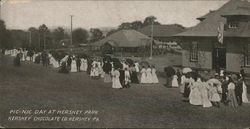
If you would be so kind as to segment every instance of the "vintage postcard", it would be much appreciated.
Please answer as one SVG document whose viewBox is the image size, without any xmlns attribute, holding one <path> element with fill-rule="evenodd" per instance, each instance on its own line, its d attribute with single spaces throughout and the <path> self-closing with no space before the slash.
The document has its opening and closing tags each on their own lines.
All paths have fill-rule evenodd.
<svg viewBox="0 0 250 129">
<path fill-rule="evenodd" d="M 250 0 L 121 0 L 0 0 L 0 128 L 119 128 L 234 128 L 250 129 Z"/>
</svg>

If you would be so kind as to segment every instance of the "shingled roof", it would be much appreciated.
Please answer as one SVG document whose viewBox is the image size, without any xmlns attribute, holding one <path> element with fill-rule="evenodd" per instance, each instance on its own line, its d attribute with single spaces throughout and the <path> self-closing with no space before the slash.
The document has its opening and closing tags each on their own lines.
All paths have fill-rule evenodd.
<svg viewBox="0 0 250 129">
<path fill-rule="evenodd" d="M 250 5 L 249 1 L 245 0 L 231 0 L 225 4 L 220 8 L 219 9 L 209 13 L 202 17 L 199 17 L 205 19 L 203 20 L 195 26 L 190 28 L 186 31 L 178 34 L 174 36 L 180 36 L 205 37 L 212 37 L 217 36 L 217 30 L 220 22 L 226 23 L 225 15 L 246 15 L 250 14 Z M 237 37 L 243 37 L 247 36 L 250 37 L 249 33 L 250 31 L 248 26 L 250 26 L 250 22 L 246 27 L 242 27 L 237 30 L 233 32 L 231 31 L 225 32 L 224 36 Z"/>
<path fill-rule="evenodd" d="M 148 45 L 150 42 L 150 38 L 147 36 L 135 30 L 121 30 L 117 32 L 116 32 L 109 36 L 103 39 L 92 44 L 90 45 L 95 46 L 101 46 L 106 43 L 108 43 L 112 45 L 112 46 L 119 47 L 136 47 Z"/>
<path fill-rule="evenodd" d="M 153 36 L 156 37 L 170 37 L 179 33 L 183 32 L 185 29 L 185 28 L 179 25 L 173 24 L 171 25 L 154 25 L 153 28 Z M 138 30 L 140 32 L 148 36 L 151 36 L 151 25 L 147 25 L 149 26 L 146 26 Z"/>
</svg>

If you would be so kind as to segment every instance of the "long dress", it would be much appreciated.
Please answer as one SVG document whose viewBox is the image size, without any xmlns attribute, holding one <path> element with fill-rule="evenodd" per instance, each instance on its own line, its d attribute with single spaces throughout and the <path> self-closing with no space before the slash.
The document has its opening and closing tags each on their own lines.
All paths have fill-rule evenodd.
<svg viewBox="0 0 250 129">
<path fill-rule="evenodd" d="M 229 82 L 228 89 L 228 96 L 227 97 L 231 106 L 235 108 L 239 106 L 238 105 L 235 93 L 235 84 L 231 82 L 230 84 Z"/>
<path fill-rule="evenodd" d="M 71 68 L 70 72 L 77 72 L 77 70 L 76 61 L 74 60 L 72 60 L 71 64 Z"/>
<path fill-rule="evenodd" d="M 135 67 L 131 67 L 130 71 L 131 69 L 131 83 L 135 83 L 138 84 L 139 82 L 139 81 Z"/>
<path fill-rule="evenodd" d="M 135 63 L 135 68 L 137 73 L 139 73 L 140 72 L 139 67 L 139 63 Z"/>
<path fill-rule="evenodd" d="M 84 66 L 83 62 L 84 64 L 84 59 L 79 59 L 81 60 L 81 64 L 80 69 L 82 71 L 84 71 Z"/>
<path fill-rule="evenodd" d="M 243 82 L 243 87 L 242 100 L 243 103 L 250 103 L 247 97 L 247 88 L 245 84 L 245 82 Z"/>
<path fill-rule="evenodd" d="M 25 54 L 26 53 L 22 52 L 22 56 L 21 61 L 25 61 Z"/>
<path fill-rule="evenodd" d="M 218 92 L 218 87 L 213 85 L 213 83 L 211 87 L 210 85 L 209 92 L 209 100 L 212 102 L 220 102 L 221 100 L 221 99 Z"/>
<path fill-rule="evenodd" d="M 206 82 L 202 82 L 202 86 L 201 84 L 200 89 L 201 94 L 202 102 L 203 107 L 212 107 L 212 103 L 210 101 L 208 97 L 208 90 L 209 86 Z"/>
<path fill-rule="evenodd" d="M 34 54 L 33 57 L 33 62 L 35 62 L 35 60 L 38 55 L 39 54 Z"/>
<path fill-rule="evenodd" d="M 116 88 L 117 89 L 122 88 L 122 86 L 119 79 L 120 75 L 119 71 L 117 70 L 113 71 L 112 72 L 112 88 Z"/>
<path fill-rule="evenodd" d="M 100 73 L 99 75 L 99 70 L 98 66 L 95 66 L 93 69 L 93 76 L 95 77 L 99 77 Z"/>
<path fill-rule="evenodd" d="M 111 78 L 110 72 L 112 71 L 112 64 L 108 62 L 105 62 L 103 66 L 104 80 L 105 83 L 108 83 L 112 81 Z"/>
<path fill-rule="evenodd" d="M 181 82 L 179 87 L 180 89 L 180 93 L 184 94 L 182 93 L 184 93 L 185 83 L 184 83 L 186 78 L 185 75 L 182 75 L 181 78 Z"/>
<path fill-rule="evenodd" d="M 154 68 L 152 68 L 152 83 L 159 83 L 158 77 L 157 77 L 156 73 L 156 69 Z"/>
<path fill-rule="evenodd" d="M 83 67 L 83 71 L 86 72 L 88 67 L 87 59 L 83 59 L 83 63 L 82 61 Z"/>
<path fill-rule="evenodd" d="M 129 83 L 131 82 L 130 78 L 130 74 L 128 70 L 125 70 L 124 74 L 125 72 L 125 86 L 128 87 L 129 87 Z"/>
<path fill-rule="evenodd" d="M 53 56 L 50 57 L 50 62 L 53 66 L 54 68 L 58 68 L 59 66 L 58 60 L 57 62 Z"/>
<path fill-rule="evenodd" d="M 189 96 L 190 104 L 195 105 L 202 105 L 202 101 L 201 94 L 199 90 L 199 86 L 203 84 L 200 82 L 194 82 L 191 86 L 191 88 L 190 86 L 191 91 Z"/>
<path fill-rule="evenodd" d="M 146 83 L 152 83 L 153 82 L 152 80 L 153 78 L 152 79 L 152 74 L 151 70 L 152 72 L 151 68 L 148 68 L 146 71 Z"/>
<path fill-rule="evenodd" d="M 184 89 L 183 97 L 188 99 L 190 94 L 190 88 L 192 84 L 194 81 L 192 78 L 186 78 L 184 81 L 185 86 Z"/>
<path fill-rule="evenodd" d="M 174 75 L 173 78 L 172 83 L 172 87 L 179 87 L 178 82 L 177 78 L 178 80 L 178 76 L 176 75 Z"/>
<path fill-rule="evenodd" d="M 90 76 L 92 77 L 96 76 L 93 74 L 95 74 L 95 70 L 96 62 L 94 60 L 91 65 Z"/>
<path fill-rule="evenodd" d="M 141 83 L 147 83 L 147 81 L 146 78 L 147 80 L 146 75 L 146 69 L 144 68 L 142 68 L 141 73 Z"/>
</svg>

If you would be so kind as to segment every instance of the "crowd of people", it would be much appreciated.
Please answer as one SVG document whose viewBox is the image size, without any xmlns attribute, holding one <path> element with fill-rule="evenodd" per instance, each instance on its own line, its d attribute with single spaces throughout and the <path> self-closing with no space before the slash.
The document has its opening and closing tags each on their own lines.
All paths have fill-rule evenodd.
<svg viewBox="0 0 250 129">
<path fill-rule="evenodd" d="M 66 55 L 60 60 L 56 60 L 51 53 L 45 51 L 41 52 L 36 52 L 32 50 L 20 49 L 12 49 L 14 50 L 9 50 L 4 53 L 7 55 L 15 56 L 14 63 L 15 66 L 21 66 L 21 61 L 30 61 L 38 64 L 42 63 L 45 68 L 51 65 L 55 68 L 59 68 L 59 73 L 67 73 L 82 72 L 86 72 L 90 77 L 94 79 L 98 79 L 103 78 L 104 82 L 107 83 L 112 82 L 112 88 L 119 88 L 117 89 L 125 88 L 129 88 L 131 83 L 138 84 L 155 84 L 159 83 L 159 81 L 156 73 L 156 69 L 153 65 L 147 64 L 140 66 L 139 62 L 131 60 L 121 59 L 121 60 L 116 58 L 106 57 L 102 59 L 98 58 L 85 57 L 81 57 L 78 55 Z"/>
<path fill-rule="evenodd" d="M 115 59 L 109 58 L 111 57 L 101 59 L 95 58 L 79 58 L 79 56 L 74 56 L 76 55 L 71 56 L 67 55 L 61 61 L 61 67 L 59 71 L 59 72 L 63 73 L 76 72 L 80 72 L 82 71 L 87 73 L 90 77 L 94 79 L 98 79 L 103 78 L 104 83 L 107 83 L 112 82 L 112 88 L 119 88 L 117 89 L 125 88 L 129 88 L 131 83 L 137 84 L 141 83 L 142 84 L 155 84 L 159 82 L 156 74 L 156 70 L 154 66 L 150 65 L 140 67 L 140 65 L 138 62 L 130 61 L 130 63 L 124 59 L 120 60 L 115 58 Z"/>
<path fill-rule="evenodd" d="M 124 59 L 120 60 L 116 58 L 106 57 L 102 58 L 81 57 L 77 55 L 66 55 L 60 60 L 56 60 L 50 53 L 46 52 L 38 52 L 30 51 L 23 49 L 12 49 L 4 53 L 15 57 L 14 62 L 14 66 L 20 66 L 22 61 L 31 61 L 38 64 L 42 62 L 44 67 L 48 67 L 49 64 L 56 68 L 59 68 L 59 73 L 63 73 L 86 72 L 90 77 L 94 79 L 98 79 L 102 78 L 105 83 L 111 83 L 113 88 L 118 89 L 129 88 L 131 83 L 144 85 L 145 84 L 155 84 L 159 82 L 156 72 L 156 68 L 152 65 L 148 64 L 141 64 L 137 61 L 135 61 Z M 167 73 L 167 85 L 177 88 L 178 87 L 183 97 L 183 101 L 188 102 L 193 105 L 200 105 L 204 107 L 211 107 L 213 106 L 220 107 L 221 102 L 225 105 L 229 105 L 235 108 L 242 105 L 242 103 L 249 103 L 247 96 L 247 90 L 244 79 L 244 71 L 241 71 L 240 74 L 229 74 L 223 71 L 219 73 L 214 74 L 214 76 L 203 76 L 197 72 L 192 71 L 190 68 L 184 68 L 181 73 L 178 69 L 177 71 L 170 67 L 168 67 L 165 72 Z"/>
<path fill-rule="evenodd" d="M 183 73 L 179 84 L 180 92 L 183 96 L 183 101 L 189 102 L 190 104 L 195 105 L 200 105 L 204 107 L 211 107 L 213 106 L 220 107 L 221 102 L 222 103 L 227 106 L 231 106 L 235 108 L 242 105 L 242 103 L 249 103 L 249 101 L 247 97 L 247 88 L 244 81 L 244 76 L 241 74 L 228 74 L 222 71 L 220 74 L 216 73 L 211 77 L 206 77 L 201 75 L 196 72 Z"/>
</svg>

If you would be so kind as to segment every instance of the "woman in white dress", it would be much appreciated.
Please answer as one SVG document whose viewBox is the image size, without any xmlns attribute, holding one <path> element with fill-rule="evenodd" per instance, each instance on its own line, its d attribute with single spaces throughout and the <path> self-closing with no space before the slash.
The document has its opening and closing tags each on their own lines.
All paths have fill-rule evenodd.
<svg viewBox="0 0 250 129">
<path fill-rule="evenodd" d="M 144 66 L 142 66 L 141 75 L 141 83 L 143 84 L 147 83 L 147 81 L 146 78 L 147 80 L 146 75 L 146 70 Z"/>
<path fill-rule="evenodd" d="M 244 81 L 243 82 L 243 87 L 242 100 L 243 103 L 250 103 L 247 97 L 247 88 Z"/>
<path fill-rule="evenodd" d="M 130 77 L 130 73 L 128 69 L 129 68 L 125 68 L 125 73 L 124 71 L 125 77 L 125 87 L 128 88 L 130 87 L 131 78 Z"/>
<path fill-rule="evenodd" d="M 121 85 L 119 77 L 120 77 L 120 72 L 116 69 L 115 69 L 111 72 L 112 76 L 112 88 L 118 89 L 122 88 L 122 85 Z"/>
<path fill-rule="evenodd" d="M 94 77 L 94 74 L 96 62 L 94 60 L 91 65 L 90 76 L 90 77 Z"/>
<path fill-rule="evenodd" d="M 184 93 L 185 83 L 186 77 L 184 73 L 181 77 L 181 80 L 179 88 L 180 88 L 180 93 L 183 94 Z"/>
<path fill-rule="evenodd" d="M 178 88 L 179 87 L 178 82 L 177 78 L 178 80 L 178 76 L 176 75 L 174 75 L 173 78 L 172 83 L 172 87 Z"/>
<path fill-rule="evenodd" d="M 93 68 L 93 76 L 95 79 L 99 78 L 100 75 L 99 70 L 98 63 L 95 63 L 95 66 Z"/>
<path fill-rule="evenodd" d="M 84 59 L 83 58 L 79 59 L 81 60 L 80 70 L 83 71 L 84 71 L 84 66 L 83 62 L 84 64 Z"/>
<path fill-rule="evenodd" d="M 77 69 L 76 62 L 75 58 L 73 58 L 71 64 L 71 68 L 70 72 L 77 72 Z"/>
<path fill-rule="evenodd" d="M 195 79 L 195 82 L 190 85 L 190 88 L 191 92 L 190 90 L 189 100 L 190 104 L 195 105 L 202 105 L 202 103 L 201 94 L 199 90 L 199 86 L 203 84 L 201 82 L 197 82 L 197 79 Z"/>
<path fill-rule="evenodd" d="M 159 83 L 158 76 L 157 78 L 155 66 L 152 66 L 152 83 Z"/>
<path fill-rule="evenodd" d="M 58 61 L 56 60 L 55 59 L 52 55 L 50 58 L 50 61 L 54 68 L 56 68 L 60 67 Z"/>
<path fill-rule="evenodd" d="M 208 97 L 208 92 L 209 86 L 207 82 L 201 82 L 201 84 L 199 88 L 201 94 L 202 104 L 204 108 L 208 107 L 212 107 L 212 103 L 210 101 Z"/>
<path fill-rule="evenodd" d="M 209 83 L 210 87 L 209 88 L 209 99 L 214 106 L 220 107 L 219 103 L 221 100 L 221 99 L 218 92 L 218 86 L 217 85 L 213 83 Z"/>
<path fill-rule="evenodd" d="M 151 84 L 152 82 L 152 78 L 153 80 L 152 75 L 152 71 L 150 67 L 149 65 L 146 71 L 146 83 L 147 83 Z"/>
</svg>

